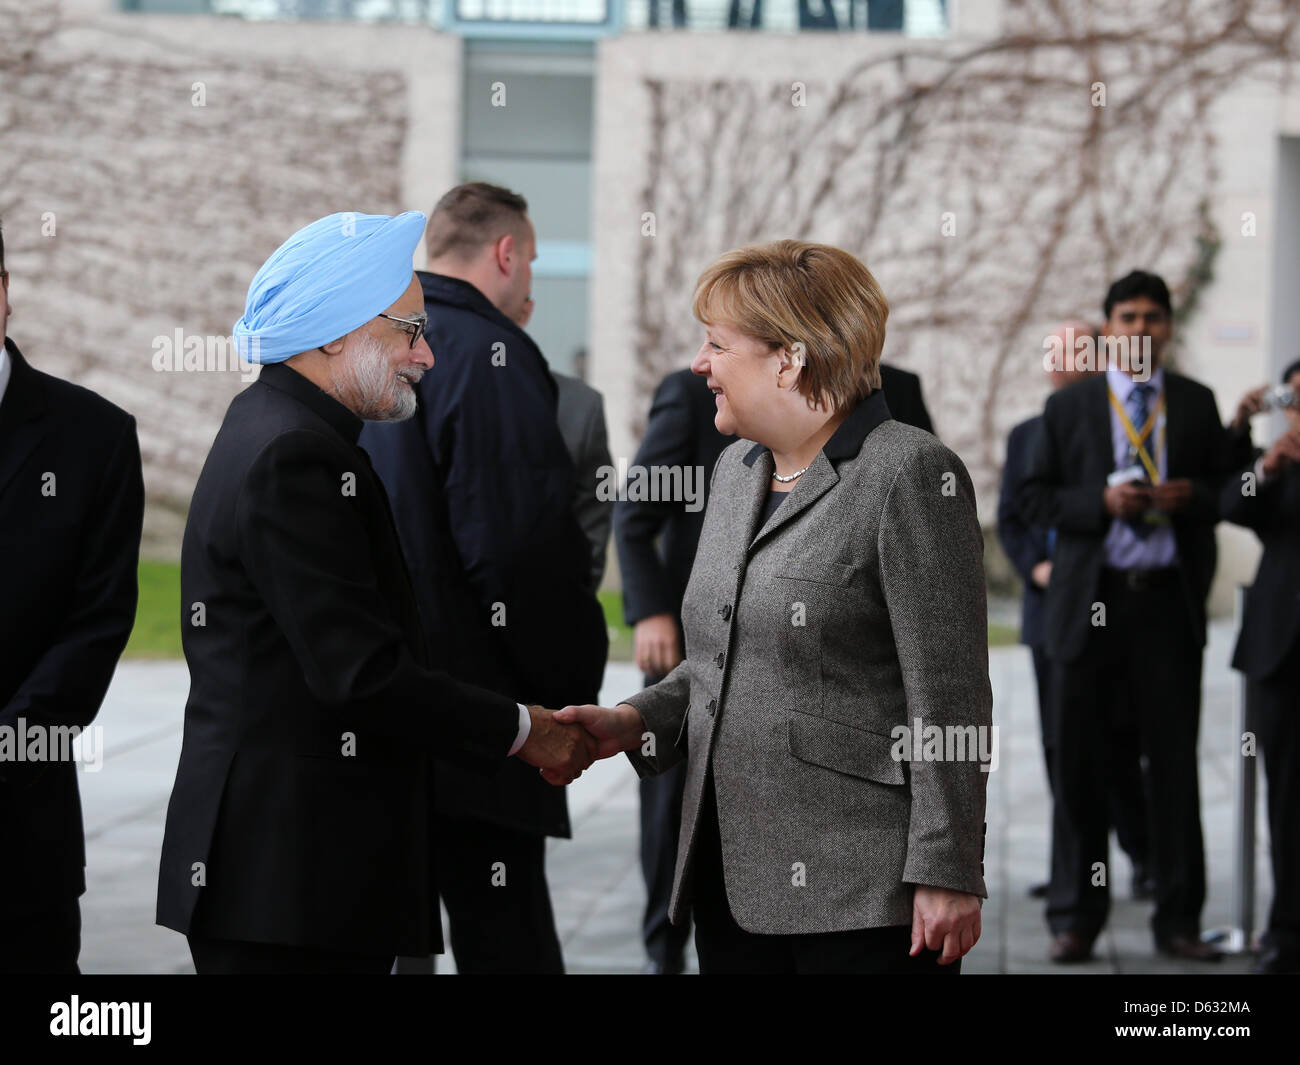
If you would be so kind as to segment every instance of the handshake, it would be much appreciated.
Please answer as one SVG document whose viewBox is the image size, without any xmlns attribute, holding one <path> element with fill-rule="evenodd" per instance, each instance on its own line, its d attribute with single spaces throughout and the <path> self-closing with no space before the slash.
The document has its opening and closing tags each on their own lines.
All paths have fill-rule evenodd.
<svg viewBox="0 0 1300 1065">
<path fill-rule="evenodd" d="M 567 706 L 557 712 L 531 705 L 527 707 L 531 717 L 531 727 L 527 738 L 516 754 L 524 761 L 539 768 L 543 779 L 554 785 L 568 785 L 596 760 L 610 757 L 639 745 L 645 726 L 640 714 L 632 705 L 624 703 L 612 708 L 589 705 Z"/>
</svg>

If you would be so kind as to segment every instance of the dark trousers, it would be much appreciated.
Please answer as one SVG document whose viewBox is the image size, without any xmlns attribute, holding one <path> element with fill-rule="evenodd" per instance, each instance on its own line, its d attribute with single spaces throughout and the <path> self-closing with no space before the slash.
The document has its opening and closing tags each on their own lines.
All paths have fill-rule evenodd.
<svg viewBox="0 0 1300 1065">
<path fill-rule="evenodd" d="M 1107 796 L 1110 819 L 1121 847 L 1140 875 L 1145 875 L 1147 862 L 1147 823 L 1138 732 L 1132 725 L 1136 713 L 1127 711 L 1116 715 L 1123 723 L 1122 727 L 1112 731 L 1109 741 L 1113 756 L 1109 761 L 1111 773 Z M 1054 793 L 1054 763 L 1056 746 L 1052 721 L 1052 663 L 1043 647 L 1030 647 L 1037 691 L 1041 734 L 1049 791 Z"/>
<path fill-rule="evenodd" d="M 961 959 L 943 967 L 936 964 L 941 952 L 924 949 L 915 957 L 909 956 L 911 927 L 904 925 L 826 933 L 777 935 L 757 934 L 742 930 L 733 919 L 726 895 L 714 789 L 711 771 L 706 778 L 693 878 L 694 894 L 695 939 L 701 974 L 960 974 Z"/>
<path fill-rule="evenodd" d="M 1300 650 L 1295 648 L 1282 667 L 1266 680 L 1251 682 L 1249 695 L 1266 776 L 1266 800 L 1274 884 L 1273 898 L 1265 938 L 1268 944 L 1288 954 L 1300 955 Z"/>
<path fill-rule="evenodd" d="M 477 821 L 442 818 L 437 825 L 435 851 L 439 893 L 448 911 L 451 948 L 460 974 L 560 974 L 565 971 L 545 874 L 545 837 Z"/>
<path fill-rule="evenodd" d="M 684 760 L 665 773 L 640 780 L 640 858 L 647 894 L 642 928 L 647 957 L 666 972 L 680 972 L 683 967 L 685 948 L 691 933 L 690 919 L 678 925 L 671 924 L 668 917 L 680 834 L 681 811 L 687 766 Z"/>
<path fill-rule="evenodd" d="M 359 974 L 388 975 L 394 960 L 392 955 L 372 955 L 335 951 L 296 945 L 270 944 L 212 938 L 191 934 L 187 938 L 197 975 L 285 974 Z"/>
<path fill-rule="evenodd" d="M 692 931 L 689 917 L 680 925 L 671 924 L 668 917 L 680 836 L 681 812 L 686 776 L 686 760 L 664 773 L 640 780 L 640 858 L 647 899 L 642 925 L 643 939 L 648 959 L 666 973 L 680 972 L 684 965 L 684 952 Z M 643 679 L 644 687 L 651 687 L 664 677 L 645 675 Z"/>
<path fill-rule="evenodd" d="M 1102 930 L 1109 911 L 1108 790 L 1115 785 L 1114 765 L 1128 765 L 1134 741 L 1146 763 L 1145 776 L 1149 870 L 1157 886 L 1152 928 L 1158 942 L 1176 935 L 1196 936 L 1205 895 L 1205 877 L 1196 756 L 1201 696 L 1202 654 L 1176 570 L 1138 590 L 1104 569 L 1098 599 L 1106 606 L 1105 624 L 1092 627 L 1084 652 L 1073 662 L 1054 662 L 1053 734 L 1055 739 L 1052 868 L 1046 917 L 1052 932 L 1073 931 L 1091 940 Z"/>
<path fill-rule="evenodd" d="M 0 896 L 0 908 L 5 914 L 3 930 L 0 934 L 0 975 L 47 974 L 70 975 L 79 974 L 78 959 L 81 942 L 81 918 L 78 897 L 16 901 L 9 901 Z"/>
</svg>

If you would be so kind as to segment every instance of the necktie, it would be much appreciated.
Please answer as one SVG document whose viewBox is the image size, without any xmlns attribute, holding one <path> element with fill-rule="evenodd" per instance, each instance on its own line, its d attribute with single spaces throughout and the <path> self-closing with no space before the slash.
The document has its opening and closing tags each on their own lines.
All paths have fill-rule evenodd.
<svg viewBox="0 0 1300 1065">
<path fill-rule="evenodd" d="M 1144 428 L 1150 415 L 1150 394 L 1153 390 L 1151 385 L 1144 383 L 1137 383 L 1128 397 L 1129 415 L 1134 429 L 1140 434 Z M 1139 515 L 1128 522 L 1135 535 L 1142 539 L 1147 538 L 1155 527 L 1145 519 L 1145 515 Z M 1143 443 L 1147 453 L 1158 469 L 1159 457 L 1157 453 L 1154 427 Z M 1132 461 L 1140 462 L 1135 453 Z"/>
</svg>

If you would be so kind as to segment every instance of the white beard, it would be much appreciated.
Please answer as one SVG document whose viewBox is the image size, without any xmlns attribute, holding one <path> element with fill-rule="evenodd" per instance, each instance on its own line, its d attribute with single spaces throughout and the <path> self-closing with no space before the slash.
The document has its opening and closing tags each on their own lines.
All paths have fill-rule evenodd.
<svg viewBox="0 0 1300 1065">
<path fill-rule="evenodd" d="M 410 386 L 397 381 L 381 342 L 367 335 L 362 335 L 355 342 L 355 349 L 341 373 L 343 380 L 335 383 L 335 396 L 350 396 L 353 402 L 347 404 L 360 419 L 373 421 L 403 421 L 413 416 L 417 408 L 417 399 L 412 380 Z"/>
</svg>

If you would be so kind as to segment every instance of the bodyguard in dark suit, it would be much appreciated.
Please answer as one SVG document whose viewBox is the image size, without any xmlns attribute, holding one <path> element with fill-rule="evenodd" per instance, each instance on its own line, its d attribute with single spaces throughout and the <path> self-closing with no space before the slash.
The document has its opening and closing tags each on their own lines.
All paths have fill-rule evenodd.
<svg viewBox="0 0 1300 1065">
<path fill-rule="evenodd" d="M 429 660 L 458 679 L 545 705 L 563 705 L 600 688 L 608 643 L 605 620 L 590 584 L 591 549 L 574 515 L 575 469 L 557 424 L 557 388 L 541 352 L 515 320 L 528 296 L 535 241 L 523 199 L 498 187 L 477 183 L 452 189 L 433 210 L 426 236 L 431 271 L 418 274 L 428 321 L 425 335 L 438 361 L 418 386 L 419 410 L 408 423 L 367 426 L 360 439 L 387 489 L 416 592 Z M 488 778 L 439 764 L 436 798 L 440 893 L 449 913 L 452 947 L 459 972 L 562 972 L 562 960 L 545 875 L 545 838 L 571 835 L 564 791 L 549 787 L 533 769 L 516 762 Z"/>
<path fill-rule="evenodd" d="M 710 476 L 720 454 L 735 438 L 721 434 L 715 427 L 716 402 L 704 379 L 686 369 L 667 375 L 656 389 L 644 435 L 632 465 L 646 469 L 658 466 L 702 471 L 699 500 L 621 499 L 615 506 L 615 539 L 623 585 L 624 618 L 635 630 L 635 654 L 646 688 L 659 683 L 684 657 L 680 613 L 703 522 Z M 667 917 L 677 848 L 686 765 L 678 764 L 661 774 L 640 779 L 641 861 L 648 896 L 642 927 L 650 972 L 668 973 L 681 972 L 685 947 L 690 935 L 690 920 L 672 926 Z M 880 364 L 882 387 L 895 419 L 934 432 L 917 374 Z"/>
<path fill-rule="evenodd" d="M 0 755 L 0 911 L 6 915 L 0 946 L 0 973 L 77 973 L 81 928 L 79 898 L 85 891 L 85 847 L 76 765 L 63 754 L 55 761 L 16 760 L 18 748 L 36 731 L 48 741 L 89 727 L 95 719 L 133 624 L 137 599 L 137 570 L 144 500 L 140 454 L 133 417 L 96 394 L 33 368 L 6 334 L 9 283 L 0 239 L 0 333 L 5 338 L 0 360 L 0 635 L 0 740 L 13 739 L 13 759 Z"/>
<path fill-rule="evenodd" d="M 1243 620 L 1231 664 L 1249 679 L 1249 698 L 1267 778 L 1267 808 L 1274 879 L 1274 893 L 1258 971 L 1268 973 L 1300 973 L 1300 793 L 1300 405 L 1286 410 L 1288 429 L 1269 450 L 1226 481 L 1221 499 L 1223 518 L 1254 530 L 1265 548 L 1253 583 L 1247 593 Z M 1300 395 L 1300 364 L 1289 366 L 1281 379 Z"/>
<path fill-rule="evenodd" d="M 681 605 L 703 523 L 710 476 L 721 452 L 736 438 L 722 435 L 714 426 L 715 400 L 704 379 L 686 369 L 666 375 L 656 390 L 642 441 L 633 460 L 634 467 L 650 470 L 655 466 L 698 471 L 692 483 L 699 487 L 698 499 L 621 499 L 614 507 L 614 533 L 622 582 L 625 621 L 634 628 L 635 656 L 647 687 L 659 682 L 684 656 L 680 623 Z M 668 913 L 680 828 L 680 815 L 685 776 L 684 762 L 662 774 L 640 780 L 640 858 L 648 897 L 641 927 L 650 971 L 667 974 L 682 972 L 685 948 L 692 932 L 689 919 L 678 925 L 670 924 Z"/>
<path fill-rule="evenodd" d="M 431 754 L 488 774 L 515 753 L 547 768 L 558 757 L 570 777 L 586 765 L 581 737 L 561 731 L 544 711 L 453 679 L 429 663 L 414 596 L 382 484 L 357 443 L 363 419 L 403 419 L 415 411 L 414 384 L 433 361 L 423 337 L 422 296 L 410 266 L 425 220 L 418 211 L 391 218 L 348 213 L 327 216 L 291 237 L 257 273 L 235 334 L 245 355 L 266 363 L 258 380 L 233 400 L 195 488 L 182 548 L 183 643 L 191 678 L 182 751 L 168 811 L 159 874 L 158 923 L 187 934 L 198 972 L 389 972 L 395 955 L 425 956 L 441 948 L 433 850 Z"/>
<path fill-rule="evenodd" d="M 1113 284 L 1104 300 L 1105 336 L 1115 339 L 1110 369 L 1050 396 L 1043 417 L 1043 431 L 1020 496 L 1021 510 L 1037 525 L 1056 528 L 1056 544 L 1045 606 L 1046 636 L 1054 672 L 1053 724 L 1056 745 L 1052 875 L 1047 911 L 1054 961 L 1086 960 L 1109 909 L 1106 783 L 1106 738 L 1135 725 L 1145 761 L 1151 868 L 1157 888 L 1152 926 L 1158 950 L 1175 956 L 1208 961 L 1220 955 L 1197 938 L 1205 885 L 1196 755 L 1207 597 L 1216 565 L 1214 531 L 1228 443 L 1211 390 L 1159 365 L 1172 328 L 1168 288 L 1157 276 L 1136 271 Z"/>
<path fill-rule="evenodd" d="M 1042 425 L 1041 414 L 1016 425 L 1008 437 L 997 514 L 997 530 L 1000 542 L 1022 582 L 1022 609 L 1020 641 L 1030 649 L 1040 717 L 1040 732 L 1050 792 L 1055 748 L 1051 718 L 1051 668 L 1043 622 L 1043 606 L 1051 569 L 1055 532 L 1026 522 L 1017 507 L 1017 496 L 1028 470 Z M 1134 896 L 1149 897 L 1146 867 L 1146 813 L 1142 789 L 1138 751 L 1117 751 L 1112 780 L 1107 792 L 1111 815 L 1121 845 L 1134 864 Z M 1063 345 L 1094 340 L 1095 329 L 1084 322 L 1065 322 L 1052 334 Z M 1049 375 L 1054 391 L 1082 379 L 1091 371 L 1076 371 L 1072 365 L 1053 369 Z M 1034 897 L 1046 897 L 1046 883 L 1030 888 Z"/>
</svg>

